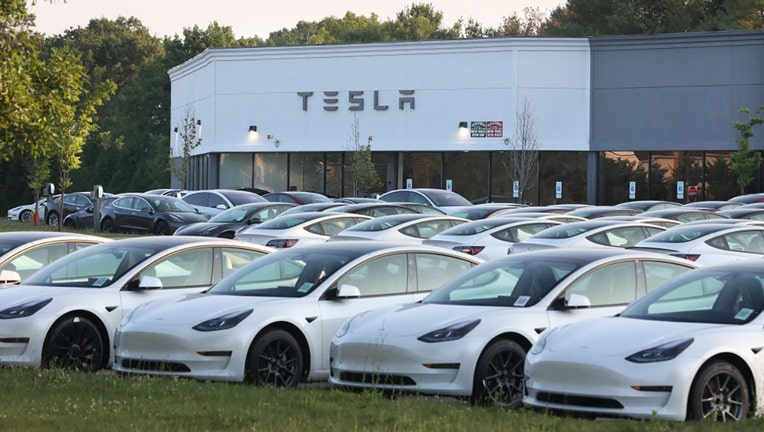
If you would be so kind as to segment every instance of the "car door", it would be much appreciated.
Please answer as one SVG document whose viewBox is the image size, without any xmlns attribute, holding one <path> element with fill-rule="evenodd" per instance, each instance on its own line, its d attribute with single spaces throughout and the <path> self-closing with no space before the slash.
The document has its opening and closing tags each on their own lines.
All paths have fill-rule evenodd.
<svg viewBox="0 0 764 432">
<path fill-rule="evenodd" d="M 120 291 L 120 298 L 123 314 L 131 310 L 140 304 L 174 295 L 198 292 L 205 290 L 220 279 L 220 251 L 211 247 L 199 247 L 163 256 L 149 263 L 136 274 Z M 144 276 L 150 276 L 161 280 L 161 287 L 151 287 L 151 289 L 136 289 L 139 279 Z"/>
</svg>

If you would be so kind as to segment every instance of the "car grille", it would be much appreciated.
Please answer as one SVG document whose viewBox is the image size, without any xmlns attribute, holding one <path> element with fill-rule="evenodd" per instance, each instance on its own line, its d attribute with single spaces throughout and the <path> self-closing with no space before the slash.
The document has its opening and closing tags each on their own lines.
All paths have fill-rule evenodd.
<svg viewBox="0 0 764 432">
<path fill-rule="evenodd" d="M 624 408 L 621 403 L 614 399 L 563 394 L 558 393 L 540 392 L 537 396 L 537 400 L 544 402 L 558 404 L 584 407 L 599 408 L 622 409 Z"/>
<path fill-rule="evenodd" d="M 134 359 L 126 358 L 120 360 L 120 365 L 126 369 L 148 371 L 171 372 L 190 372 L 190 368 L 182 363 L 162 361 L 150 361 L 142 359 Z"/>
<path fill-rule="evenodd" d="M 387 374 L 374 374 L 354 372 L 342 372 L 339 378 L 343 381 L 371 384 L 390 385 L 403 385 L 412 386 L 416 385 L 414 380 L 407 376 Z"/>
</svg>

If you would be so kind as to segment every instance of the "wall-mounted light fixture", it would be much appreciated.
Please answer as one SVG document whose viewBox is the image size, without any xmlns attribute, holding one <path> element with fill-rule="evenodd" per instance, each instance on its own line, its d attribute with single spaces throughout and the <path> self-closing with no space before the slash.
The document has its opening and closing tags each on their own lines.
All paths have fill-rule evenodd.
<svg viewBox="0 0 764 432">
<path fill-rule="evenodd" d="M 173 131 L 174 133 L 178 133 L 178 127 L 175 127 Z"/>
<path fill-rule="evenodd" d="M 505 146 L 508 146 L 510 143 L 510 139 L 508 138 L 504 138 L 504 141 L 503 139 Z"/>
<path fill-rule="evenodd" d="M 460 121 L 462 122 L 459 122 L 459 128 L 468 128 L 468 122 L 464 121 Z"/>
<path fill-rule="evenodd" d="M 249 132 L 257 132 L 257 126 L 255 125 L 250 125 L 249 128 Z"/>
<path fill-rule="evenodd" d="M 200 138 L 201 138 L 202 134 L 202 124 L 201 120 L 197 120 L 196 122 L 197 128 L 197 137 Z"/>
<path fill-rule="evenodd" d="M 197 122 L 196 122 L 198 126 L 201 126 L 201 122 L 202 124 L 201 120 L 197 120 Z"/>
</svg>

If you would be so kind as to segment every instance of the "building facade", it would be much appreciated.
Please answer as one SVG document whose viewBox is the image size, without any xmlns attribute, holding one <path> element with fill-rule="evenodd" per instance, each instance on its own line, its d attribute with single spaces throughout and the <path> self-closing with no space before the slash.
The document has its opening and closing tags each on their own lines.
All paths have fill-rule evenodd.
<svg viewBox="0 0 764 432">
<path fill-rule="evenodd" d="M 220 187 L 318 191 L 333 196 L 352 196 L 370 192 L 354 190 L 349 156 L 362 145 L 370 145 L 381 181 L 374 193 L 405 187 L 451 188 L 473 201 L 582 202 L 603 204 L 630 199 L 727 199 L 721 195 L 737 194 L 732 176 L 719 174 L 737 145 L 733 121 L 745 120 L 737 110 L 764 106 L 764 31 L 591 38 L 501 38 L 318 46 L 211 49 L 169 71 L 171 82 L 171 155 L 181 164 L 190 127 L 199 144 L 191 150 L 187 179 L 173 178 L 175 185 L 193 189 Z M 521 177 L 513 168 L 513 154 L 537 155 L 540 166 L 536 178 Z M 678 183 L 694 187 L 694 195 L 676 196 Z M 756 150 L 764 149 L 763 130 L 751 142 Z M 749 189 L 761 190 L 761 175 Z"/>
</svg>

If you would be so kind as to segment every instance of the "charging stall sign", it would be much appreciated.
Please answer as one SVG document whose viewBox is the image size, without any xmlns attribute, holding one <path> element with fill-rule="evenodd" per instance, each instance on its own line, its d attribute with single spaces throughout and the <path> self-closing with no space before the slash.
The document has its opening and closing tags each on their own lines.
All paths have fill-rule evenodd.
<svg viewBox="0 0 764 432">
<path fill-rule="evenodd" d="M 684 181 L 678 181 L 677 184 L 677 192 L 676 190 L 677 195 L 677 199 L 680 200 L 684 199 Z"/>
<path fill-rule="evenodd" d="M 635 199 L 636 195 L 636 182 L 634 181 L 630 181 L 629 184 L 629 199 Z"/>
</svg>

